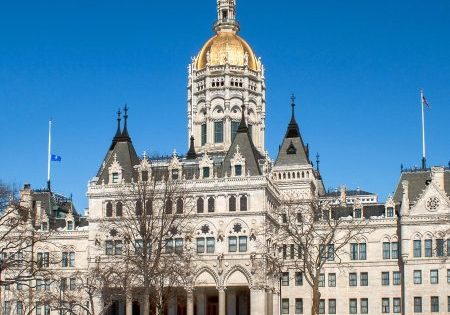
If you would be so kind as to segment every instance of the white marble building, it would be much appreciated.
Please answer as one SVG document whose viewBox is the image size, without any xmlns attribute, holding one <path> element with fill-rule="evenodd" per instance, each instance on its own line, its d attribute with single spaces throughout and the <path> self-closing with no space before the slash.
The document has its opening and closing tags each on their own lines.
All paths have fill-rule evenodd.
<svg viewBox="0 0 450 315">
<path fill-rule="evenodd" d="M 450 208 L 450 169 L 442 167 L 413 170 L 403 170 L 395 194 L 383 204 L 378 203 L 378 196 L 356 190 L 349 197 L 344 189 L 335 194 L 325 192 L 321 174 L 310 160 L 308 147 L 303 141 L 294 111 L 295 105 L 292 99 L 292 116 L 276 158 L 273 162 L 265 150 L 265 114 L 266 110 L 264 66 L 244 39 L 238 36 L 239 25 L 236 19 L 235 0 L 218 0 L 218 19 L 214 26 L 214 36 L 206 42 L 189 66 L 188 81 L 188 128 L 189 150 L 186 156 L 174 156 L 151 161 L 137 155 L 128 132 L 126 110 L 124 128 L 120 125 L 97 175 L 89 181 L 88 190 L 89 207 L 84 218 L 61 204 L 56 194 L 46 191 L 34 191 L 27 185 L 22 191 L 22 203 L 35 210 L 41 227 L 46 224 L 58 231 L 53 237 L 57 248 L 37 249 L 35 253 L 56 251 L 74 254 L 73 266 L 64 267 L 70 279 L 70 273 L 89 270 L 113 253 L 108 251 L 108 241 L 115 241 L 101 231 L 100 225 L 118 215 L 117 202 L 122 186 L 143 177 L 148 164 L 185 183 L 187 195 L 195 201 L 195 213 L 192 224 L 197 232 L 194 239 L 183 241 L 197 248 L 194 274 L 189 284 L 181 291 L 184 296 L 173 296 L 165 313 L 171 315 L 240 315 L 310 314 L 311 291 L 298 271 L 286 268 L 276 277 L 269 273 L 265 258 L 266 228 L 281 221 L 273 212 L 285 195 L 295 193 L 300 199 L 331 203 L 338 216 L 368 221 L 375 231 L 348 244 L 347 268 L 341 268 L 337 262 L 329 261 L 323 271 L 321 314 L 448 314 L 450 310 L 450 237 L 449 230 Z M 142 311 L 138 299 L 121 297 L 110 310 L 111 314 L 137 314 Z M 351 244 L 358 244 L 358 253 L 352 257 Z M 38 309 L 36 315 L 44 314 L 46 310 Z"/>
</svg>

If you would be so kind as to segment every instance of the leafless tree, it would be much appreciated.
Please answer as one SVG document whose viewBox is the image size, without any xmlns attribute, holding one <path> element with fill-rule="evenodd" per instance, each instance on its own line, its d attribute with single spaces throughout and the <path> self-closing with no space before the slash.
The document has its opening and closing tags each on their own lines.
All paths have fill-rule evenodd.
<svg viewBox="0 0 450 315">
<path fill-rule="evenodd" d="M 318 200 L 306 200 L 299 198 L 291 198 L 282 201 L 280 206 L 274 210 L 276 217 L 280 219 L 278 224 L 273 225 L 269 234 L 271 238 L 269 256 L 269 261 L 274 272 L 289 269 L 293 269 L 303 274 L 304 278 L 312 291 L 312 300 L 311 315 L 319 314 L 319 305 L 321 294 L 319 285 L 321 272 L 326 264 L 332 264 L 338 268 L 345 268 L 350 256 L 348 248 L 353 240 L 370 232 L 367 220 L 340 217 L 331 206 L 319 206 Z M 281 256 L 275 251 L 279 251 Z"/>
<path fill-rule="evenodd" d="M 115 215 L 104 223 L 102 229 L 110 239 L 105 241 L 106 254 L 112 255 L 106 258 L 106 263 L 116 270 L 116 275 L 121 278 L 121 285 L 120 289 L 125 296 L 130 295 L 134 288 L 139 288 L 141 304 L 146 315 L 149 311 L 151 303 L 156 309 L 157 314 L 162 314 L 167 303 L 168 297 L 174 293 L 172 288 L 183 287 L 184 271 L 189 270 L 190 256 L 189 251 L 185 245 L 190 233 L 190 215 L 192 211 L 192 202 L 187 196 L 183 179 L 170 179 L 167 173 L 163 173 L 131 183 L 124 184 L 116 201 L 107 205 L 107 212 L 114 207 Z"/>
</svg>

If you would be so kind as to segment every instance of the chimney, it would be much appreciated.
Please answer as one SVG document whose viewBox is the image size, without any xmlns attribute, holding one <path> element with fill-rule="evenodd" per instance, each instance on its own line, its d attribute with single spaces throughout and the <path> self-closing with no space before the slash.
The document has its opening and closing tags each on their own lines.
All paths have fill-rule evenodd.
<svg viewBox="0 0 450 315">
<path fill-rule="evenodd" d="M 431 172 L 432 183 L 434 184 L 442 190 L 444 190 L 444 167 L 432 167 Z"/>
<path fill-rule="evenodd" d="M 402 202 L 400 211 L 401 215 L 402 216 L 409 215 L 410 206 L 409 195 L 409 183 L 407 180 L 403 180 L 402 183 Z"/>
<path fill-rule="evenodd" d="M 346 206 L 347 204 L 346 195 L 347 197 L 346 192 L 346 188 L 343 184 L 340 188 L 340 202 L 342 206 Z"/>
</svg>

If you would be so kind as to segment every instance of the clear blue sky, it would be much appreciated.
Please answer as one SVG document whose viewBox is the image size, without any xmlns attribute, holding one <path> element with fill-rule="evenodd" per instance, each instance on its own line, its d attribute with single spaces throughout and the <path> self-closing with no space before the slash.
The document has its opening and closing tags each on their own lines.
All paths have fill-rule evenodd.
<svg viewBox="0 0 450 315">
<path fill-rule="evenodd" d="M 126 102 L 130 108 L 130 131 L 137 151 L 169 153 L 175 148 L 183 153 L 187 150 L 186 103 L 187 65 L 212 33 L 211 27 L 216 17 L 216 0 L 188 1 L 88 1 L 82 0 L 44 1 L 1 1 L 0 7 L 0 126 L 2 147 L 0 157 L 0 180 L 21 185 L 27 180 L 36 188 L 46 186 L 47 124 L 50 117 L 54 120 L 54 152 L 64 157 L 62 163 L 53 165 L 53 187 L 64 194 L 73 193 L 79 210 L 87 206 L 85 195 L 88 180 L 95 175 L 115 131 L 115 111 Z M 429 162 L 434 165 L 446 165 L 450 159 L 450 0 L 296 1 L 238 0 L 238 16 L 242 29 L 241 34 L 262 58 L 267 70 L 267 148 L 274 158 L 289 119 L 290 93 L 295 92 L 299 103 L 297 114 L 304 140 L 310 144 L 311 153 L 321 152 L 321 169 L 327 189 L 344 183 L 350 188 L 357 187 L 379 193 L 383 199 L 396 188 L 401 162 L 408 166 L 420 165 L 421 143 L 419 90 L 422 86 L 433 108 L 427 112 L 427 131 Z"/>
</svg>

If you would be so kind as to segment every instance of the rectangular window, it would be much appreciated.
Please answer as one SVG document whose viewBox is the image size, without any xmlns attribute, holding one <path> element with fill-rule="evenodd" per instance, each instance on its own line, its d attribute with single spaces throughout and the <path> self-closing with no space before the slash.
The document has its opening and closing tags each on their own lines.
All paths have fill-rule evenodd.
<svg viewBox="0 0 450 315">
<path fill-rule="evenodd" d="M 325 275 L 324 273 L 320 273 L 319 278 L 318 286 L 321 287 L 325 287 Z"/>
<path fill-rule="evenodd" d="M 289 299 L 285 298 L 283 298 L 281 304 L 282 302 L 281 309 L 281 313 L 284 314 L 289 314 Z"/>
<path fill-rule="evenodd" d="M 205 238 L 197 238 L 197 253 L 204 253 L 205 251 Z"/>
<path fill-rule="evenodd" d="M 357 273 L 349 273 L 349 286 L 357 286 Z"/>
<path fill-rule="evenodd" d="M 393 274 L 393 285 L 400 285 L 401 283 L 401 273 L 398 271 L 394 271 Z"/>
<path fill-rule="evenodd" d="M 178 253 L 182 253 L 183 251 L 184 243 L 183 238 L 176 238 L 175 241 L 175 252 Z"/>
<path fill-rule="evenodd" d="M 440 257 L 444 256 L 444 240 L 442 239 L 437 239 L 436 242 L 436 256 Z"/>
<path fill-rule="evenodd" d="M 121 255 L 122 253 L 122 241 L 120 240 L 116 240 L 115 243 L 115 255 Z"/>
<path fill-rule="evenodd" d="M 295 259 L 295 246 L 294 244 L 290 244 L 290 259 Z"/>
<path fill-rule="evenodd" d="M 215 238 L 213 237 L 207 237 L 206 239 L 207 243 L 206 252 L 209 253 L 214 253 L 215 251 Z"/>
<path fill-rule="evenodd" d="M 438 284 L 439 280 L 438 282 L 438 270 L 430 270 L 430 283 L 433 284 Z"/>
<path fill-rule="evenodd" d="M 246 252 L 247 250 L 247 236 L 239 236 L 239 252 Z"/>
<path fill-rule="evenodd" d="M 414 313 L 422 313 L 422 297 L 414 297 Z"/>
<path fill-rule="evenodd" d="M 210 168 L 208 167 L 204 167 L 202 168 L 203 174 L 203 178 L 209 178 L 210 176 Z"/>
<path fill-rule="evenodd" d="M 117 173 L 112 173 L 112 183 L 118 183 L 119 179 L 119 174 Z"/>
<path fill-rule="evenodd" d="M 360 310 L 361 314 L 368 314 L 368 299 L 366 298 L 362 298 L 360 301 Z"/>
<path fill-rule="evenodd" d="M 62 255 L 62 267 L 74 267 L 75 265 L 75 253 L 73 252 L 63 252 Z M 109 255 L 108 250 L 108 245 L 110 245 L 111 246 L 111 250 L 112 252 L 112 245 L 113 245 L 112 241 L 106 241 L 106 254 Z M 109 242 L 111 243 L 108 243 Z M 111 254 L 112 256 L 112 253 Z"/>
<path fill-rule="evenodd" d="M 328 276 L 328 286 L 331 287 L 336 287 L 336 274 L 334 273 L 329 273 Z"/>
<path fill-rule="evenodd" d="M 35 310 L 36 308 L 36 315 L 43 315 L 42 312 L 42 306 L 40 305 L 36 305 Z"/>
<path fill-rule="evenodd" d="M 69 280 L 69 290 L 73 291 L 76 290 L 76 278 L 72 277 Z"/>
<path fill-rule="evenodd" d="M 201 127 L 201 145 L 204 146 L 206 144 L 207 140 L 207 126 L 206 124 L 202 124 Z"/>
<path fill-rule="evenodd" d="M 295 301 L 295 314 L 303 314 L 303 299 L 301 298 L 296 298 Z"/>
<path fill-rule="evenodd" d="M 425 257 L 432 257 L 432 241 L 431 239 L 427 239 L 426 241 L 425 239 Z"/>
<path fill-rule="evenodd" d="M 422 284 L 422 271 L 420 270 L 414 270 L 413 275 L 414 284 Z"/>
<path fill-rule="evenodd" d="M 362 260 L 366 260 L 367 258 L 367 248 L 366 243 L 360 243 L 359 246 L 359 259 Z"/>
<path fill-rule="evenodd" d="M 447 256 L 450 256 L 450 239 L 447 239 Z"/>
<path fill-rule="evenodd" d="M 49 253 L 47 252 L 38 252 L 37 255 L 37 263 L 38 267 L 42 267 L 46 268 L 49 267 Z"/>
<path fill-rule="evenodd" d="M 302 286 L 303 284 L 303 273 L 301 272 L 295 272 L 295 286 Z"/>
<path fill-rule="evenodd" d="M 17 301 L 16 304 L 16 314 L 19 315 L 23 315 L 23 302 L 21 301 Z"/>
<path fill-rule="evenodd" d="M 165 249 L 166 253 L 173 253 L 174 249 L 173 239 L 166 239 L 165 242 Z"/>
<path fill-rule="evenodd" d="M 435 296 L 432 296 L 431 299 L 431 312 L 439 312 L 439 297 Z"/>
<path fill-rule="evenodd" d="M 223 121 L 218 121 L 220 122 L 214 122 L 214 142 L 217 143 L 223 143 Z"/>
<path fill-rule="evenodd" d="M 319 302 L 319 314 L 325 314 L 325 301 L 324 299 L 320 299 Z"/>
<path fill-rule="evenodd" d="M 237 237 L 235 236 L 230 236 L 229 239 L 229 244 L 228 248 L 229 252 L 236 252 L 237 250 Z"/>
<path fill-rule="evenodd" d="M 447 269 L 447 283 L 450 284 L 450 269 Z"/>
<path fill-rule="evenodd" d="M 231 124 L 231 140 L 232 142 L 234 138 L 237 133 L 237 131 L 239 127 L 240 122 L 238 122 L 232 121 Z"/>
<path fill-rule="evenodd" d="M 450 313 L 450 296 L 447 297 L 447 302 L 448 306 L 447 308 L 448 310 L 446 311 Z"/>
<path fill-rule="evenodd" d="M 396 313 L 400 313 L 401 311 L 401 299 L 399 298 L 393 298 L 393 312 Z"/>
<path fill-rule="evenodd" d="M 330 261 L 334 261 L 335 257 L 334 258 L 335 254 L 335 251 L 334 244 L 331 244 L 327 245 L 327 260 Z"/>
<path fill-rule="evenodd" d="M 393 217 L 394 215 L 394 208 L 392 207 L 388 207 L 387 210 L 387 217 Z"/>
<path fill-rule="evenodd" d="M 390 313 L 390 302 L 389 298 L 382 298 L 382 313 Z"/>
<path fill-rule="evenodd" d="M 3 308 L 4 313 L 2 314 L 9 315 L 11 311 L 11 302 L 9 301 L 4 301 L 4 310 Z"/>
<path fill-rule="evenodd" d="M 398 259 L 398 242 L 392 242 L 391 245 L 391 258 L 394 259 Z"/>
<path fill-rule="evenodd" d="M 357 299 L 350 299 L 349 302 L 349 313 L 352 314 L 357 314 Z"/>
<path fill-rule="evenodd" d="M 289 272 L 283 272 L 281 278 L 281 285 L 284 286 L 289 286 Z"/>
<path fill-rule="evenodd" d="M 328 314 L 336 314 L 336 299 L 329 299 L 328 302 Z"/>
<path fill-rule="evenodd" d="M 414 257 L 419 258 L 417 257 L 421 257 L 421 240 L 414 240 L 413 247 L 414 245 Z"/>
<path fill-rule="evenodd" d="M 385 286 L 389 285 L 390 279 L 389 272 L 382 272 L 382 285 Z"/>
<path fill-rule="evenodd" d="M 368 286 L 368 273 L 366 272 L 361 272 L 360 275 L 360 286 Z"/>
<path fill-rule="evenodd" d="M 383 242 L 383 259 L 390 259 L 390 243 L 388 242 Z"/>
<path fill-rule="evenodd" d="M 362 214 L 362 213 L 361 209 L 356 209 L 355 208 L 354 213 L 355 218 L 361 218 Z"/>
<path fill-rule="evenodd" d="M 60 279 L 60 289 L 63 293 L 64 292 L 67 290 L 67 278 L 64 277 Z"/>
<path fill-rule="evenodd" d="M 242 165 L 235 165 L 235 176 L 242 176 Z"/>
<path fill-rule="evenodd" d="M 350 245 L 351 249 L 350 247 L 350 252 L 351 260 L 357 260 L 358 258 L 358 244 L 356 243 L 351 243 Z"/>
</svg>

